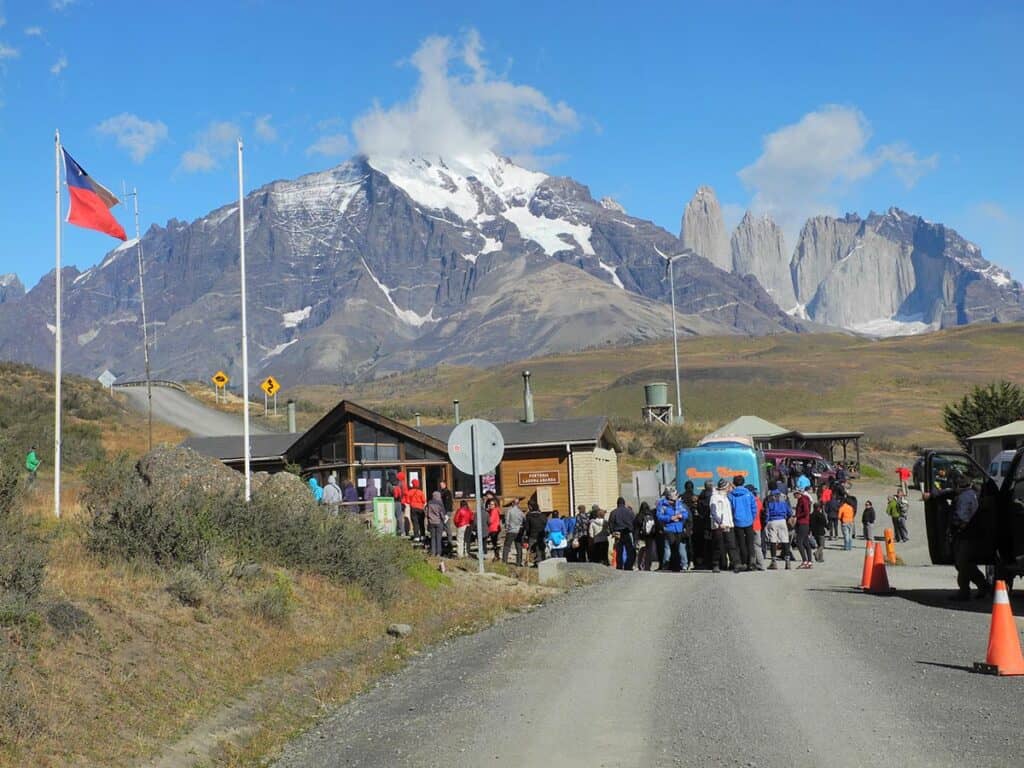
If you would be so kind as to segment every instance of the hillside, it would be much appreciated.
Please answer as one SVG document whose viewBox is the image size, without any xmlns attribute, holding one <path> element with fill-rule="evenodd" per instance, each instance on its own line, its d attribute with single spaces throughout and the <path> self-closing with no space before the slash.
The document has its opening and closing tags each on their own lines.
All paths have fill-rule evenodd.
<svg viewBox="0 0 1024 768">
<path fill-rule="evenodd" d="M 680 341 L 681 370 L 684 412 L 694 431 L 713 428 L 741 414 L 754 413 L 789 427 L 813 430 L 844 429 L 863 430 L 874 444 L 904 447 L 952 442 L 941 426 L 940 407 L 975 384 L 1001 378 L 1024 381 L 1024 325 L 985 325 L 958 328 L 926 335 L 875 340 L 837 334 L 686 338 Z M 518 418 L 521 412 L 521 369 L 531 369 L 537 412 L 542 417 L 602 414 L 637 421 L 643 401 L 642 384 L 652 381 L 673 382 L 672 349 L 670 341 L 539 358 L 484 370 L 447 366 L 395 376 L 357 387 L 304 387 L 294 393 L 324 409 L 342 396 L 410 418 L 415 410 L 434 418 L 448 418 L 453 397 L 461 400 L 463 417 Z"/>
</svg>

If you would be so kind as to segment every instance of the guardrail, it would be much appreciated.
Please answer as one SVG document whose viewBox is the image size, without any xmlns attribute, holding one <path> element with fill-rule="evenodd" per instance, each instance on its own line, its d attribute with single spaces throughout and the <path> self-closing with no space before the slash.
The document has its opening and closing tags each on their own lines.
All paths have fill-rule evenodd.
<svg viewBox="0 0 1024 768">
<path fill-rule="evenodd" d="M 167 380 L 151 380 L 150 384 L 153 386 L 167 388 L 175 389 L 182 392 L 186 392 L 186 390 L 180 383 Z M 115 383 L 114 389 L 125 387 L 143 387 L 148 384 L 144 379 L 140 381 L 128 381 Z"/>
</svg>

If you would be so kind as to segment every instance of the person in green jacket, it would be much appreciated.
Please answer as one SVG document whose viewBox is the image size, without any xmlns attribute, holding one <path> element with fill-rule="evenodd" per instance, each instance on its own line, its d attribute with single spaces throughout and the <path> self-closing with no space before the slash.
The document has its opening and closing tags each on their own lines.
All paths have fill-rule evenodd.
<svg viewBox="0 0 1024 768">
<path fill-rule="evenodd" d="M 36 449 L 33 445 L 27 453 L 25 461 L 25 466 L 28 473 L 28 487 L 31 488 L 34 484 L 38 468 L 41 463 L 36 453 Z"/>
</svg>

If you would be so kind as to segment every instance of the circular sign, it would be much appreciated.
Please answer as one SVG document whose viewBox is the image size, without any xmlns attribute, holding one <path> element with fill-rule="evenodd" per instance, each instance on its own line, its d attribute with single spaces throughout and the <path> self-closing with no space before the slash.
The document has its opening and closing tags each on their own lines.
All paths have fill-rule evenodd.
<svg viewBox="0 0 1024 768">
<path fill-rule="evenodd" d="M 449 436 L 448 449 L 450 460 L 455 467 L 466 474 L 473 474 L 473 444 L 474 438 L 476 443 L 477 463 L 476 474 L 484 474 L 493 471 L 501 461 L 504 453 L 504 441 L 499 429 L 493 424 L 483 419 L 471 419 L 458 424 Z"/>
</svg>

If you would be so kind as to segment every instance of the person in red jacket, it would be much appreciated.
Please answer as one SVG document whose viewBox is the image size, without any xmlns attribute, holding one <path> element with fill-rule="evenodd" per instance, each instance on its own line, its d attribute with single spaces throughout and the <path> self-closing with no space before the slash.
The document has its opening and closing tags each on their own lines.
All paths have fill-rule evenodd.
<svg viewBox="0 0 1024 768">
<path fill-rule="evenodd" d="M 411 512 L 414 530 L 414 534 L 413 541 L 424 541 L 426 536 L 425 527 L 425 516 L 426 498 L 418 479 L 414 479 L 408 492 L 407 497 L 408 502 Z"/>
<path fill-rule="evenodd" d="M 500 560 L 500 555 L 498 549 L 498 544 L 499 534 L 501 530 L 501 514 L 499 504 L 495 498 L 488 502 L 487 519 L 487 537 L 491 547 L 494 562 Z"/>
<path fill-rule="evenodd" d="M 408 487 L 405 472 L 399 471 L 396 476 L 396 481 L 392 487 L 392 496 L 394 500 L 396 521 L 396 534 L 410 536 L 412 532 L 412 521 L 408 501 Z"/>
<path fill-rule="evenodd" d="M 763 517 L 764 503 L 762 498 L 758 495 L 756 487 L 748 483 L 747 488 L 755 498 L 757 510 L 752 526 L 754 534 L 754 551 L 752 557 L 752 567 L 761 571 L 765 570 L 764 560 L 767 543 L 762 531 L 763 525 Z"/>
<path fill-rule="evenodd" d="M 805 489 L 798 489 L 796 493 L 795 524 L 797 548 L 801 555 L 802 561 L 798 569 L 811 569 L 813 555 L 809 540 L 811 515 L 812 507 L 809 495 Z"/>
<path fill-rule="evenodd" d="M 470 527 L 474 520 L 474 514 L 467 499 L 463 499 L 459 508 L 455 511 L 453 523 L 456 529 L 456 537 L 457 555 L 460 559 L 466 557 L 468 549 L 470 534 Z"/>
</svg>

